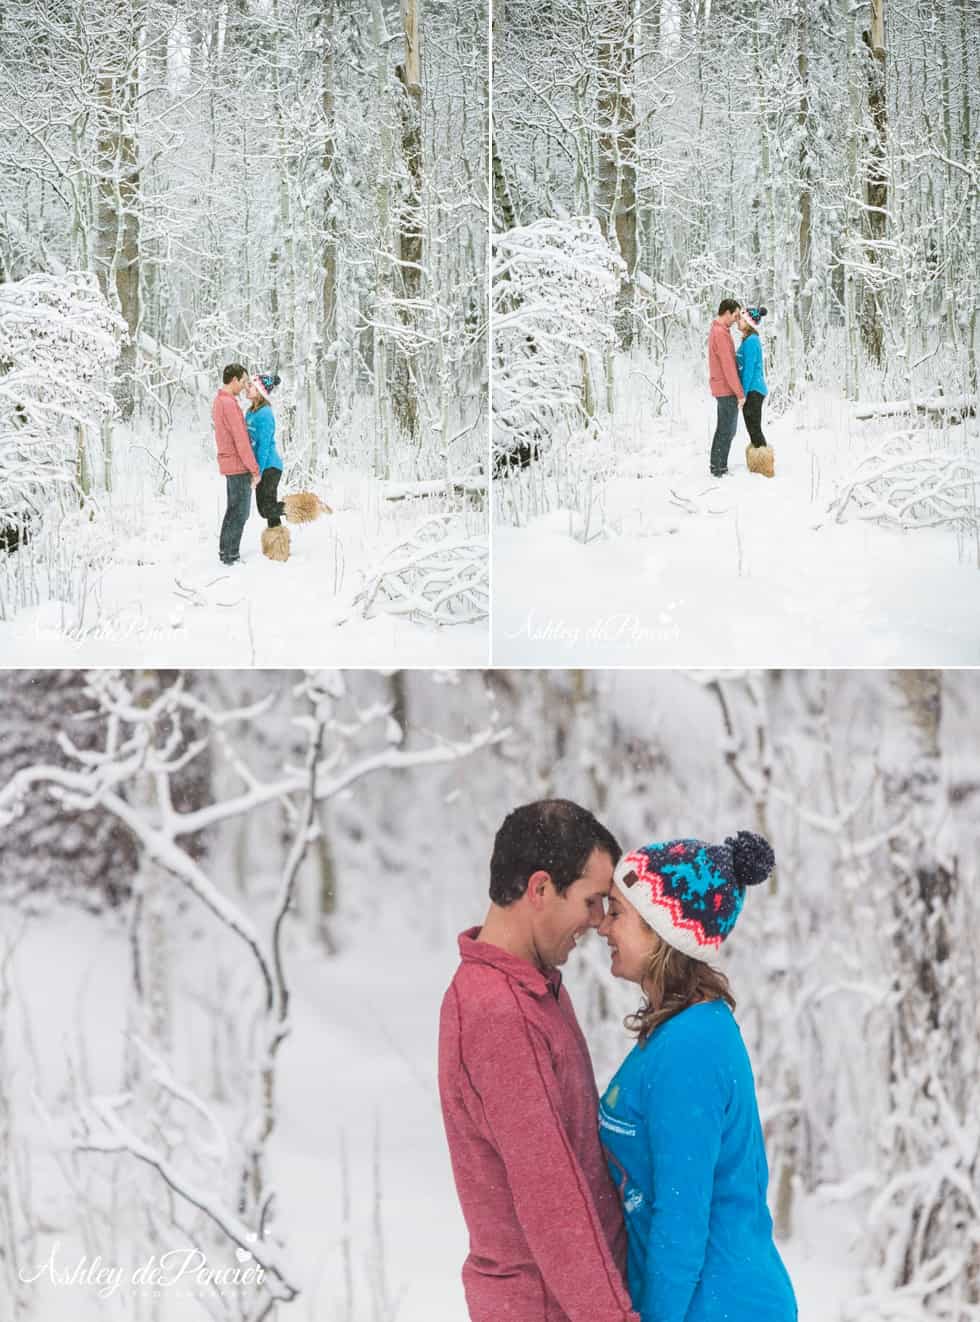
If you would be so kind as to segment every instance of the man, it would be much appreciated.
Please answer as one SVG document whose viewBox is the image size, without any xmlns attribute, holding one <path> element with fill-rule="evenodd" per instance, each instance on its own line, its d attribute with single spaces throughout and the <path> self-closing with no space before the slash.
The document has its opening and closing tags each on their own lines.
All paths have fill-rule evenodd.
<svg viewBox="0 0 980 1322">
<path fill-rule="evenodd" d="M 723 299 L 720 304 L 717 318 L 712 322 L 708 339 L 708 357 L 709 387 L 717 402 L 717 421 L 711 449 L 710 469 L 713 476 L 720 477 L 728 473 L 727 463 L 731 444 L 737 429 L 738 411 L 745 403 L 745 395 L 740 382 L 730 329 L 742 306 L 734 299 Z"/>
<path fill-rule="evenodd" d="M 490 908 L 483 925 L 459 937 L 461 963 L 443 1000 L 439 1039 L 439 1089 L 456 1186 L 471 1241 L 462 1276 L 472 1322 L 639 1322 L 624 1287 L 625 1235 L 619 1198 L 608 1174 L 598 1137 L 596 1088 L 587 1046 L 558 971 L 580 938 L 600 923 L 620 849 L 612 835 L 585 809 L 562 799 L 527 804 L 509 814 L 496 835 L 490 869 Z"/>
<path fill-rule="evenodd" d="M 253 452 L 242 412 L 236 399 L 248 383 L 246 368 L 237 362 L 223 368 L 223 383 L 214 400 L 212 410 L 219 470 L 226 477 L 227 503 L 219 537 L 219 554 L 221 562 L 226 565 L 240 563 L 240 539 L 250 511 L 251 491 L 259 482 L 259 469 Z"/>
</svg>

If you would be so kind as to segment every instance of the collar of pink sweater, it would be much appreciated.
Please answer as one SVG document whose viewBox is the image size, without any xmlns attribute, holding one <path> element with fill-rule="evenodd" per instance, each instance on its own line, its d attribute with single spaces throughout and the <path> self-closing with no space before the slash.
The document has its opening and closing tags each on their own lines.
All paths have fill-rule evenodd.
<svg viewBox="0 0 980 1322">
<path fill-rule="evenodd" d="M 563 977 L 558 969 L 550 969 L 545 973 L 526 960 L 512 954 L 493 944 L 477 939 L 481 927 L 474 927 L 460 934 L 458 940 L 460 956 L 464 962 L 480 964 L 498 969 L 533 994 L 542 997 L 548 994 L 557 996 Z"/>
</svg>

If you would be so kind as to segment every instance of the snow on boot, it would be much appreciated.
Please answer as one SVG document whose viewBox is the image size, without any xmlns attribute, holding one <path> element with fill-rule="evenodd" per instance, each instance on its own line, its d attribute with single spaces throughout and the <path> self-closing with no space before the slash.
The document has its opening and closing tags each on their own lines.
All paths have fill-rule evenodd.
<svg viewBox="0 0 980 1322">
<path fill-rule="evenodd" d="M 771 479 L 774 475 L 774 451 L 769 445 L 761 446 L 755 446 L 750 443 L 746 448 L 746 462 L 750 472 L 759 473 Z"/>
<path fill-rule="evenodd" d="M 282 562 L 288 561 L 290 550 L 290 531 L 284 526 L 280 525 L 273 527 L 268 527 L 261 533 L 261 548 L 264 555 L 271 560 Z"/>
<path fill-rule="evenodd" d="M 301 492 L 285 495 L 284 500 L 284 516 L 293 523 L 305 523 L 317 519 L 321 513 L 332 513 L 331 509 L 312 492 Z"/>
</svg>

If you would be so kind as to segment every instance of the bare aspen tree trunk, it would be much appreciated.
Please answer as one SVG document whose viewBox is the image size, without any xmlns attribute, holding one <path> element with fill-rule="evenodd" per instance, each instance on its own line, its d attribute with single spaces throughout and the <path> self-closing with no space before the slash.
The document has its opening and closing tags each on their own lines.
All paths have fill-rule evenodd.
<svg viewBox="0 0 980 1322">
<path fill-rule="evenodd" d="M 333 933 L 333 920 L 338 907 L 337 876 L 335 861 L 329 838 L 329 805 L 321 804 L 318 808 L 319 829 L 315 843 L 316 861 L 318 872 L 318 909 L 316 919 L 316 936 L 328 955 L 335 955 L 339 949 Z"/>
<path fill-rule="evenodd" d="M 513 228 L 516 224 L 515 210 L 512 197 L 507 182 L 502 161 L 497 146 L 495 137 L 491 136 L 491 157 L 494 217 L 499 223 L 499 227 L 504 230 Z M 492 117 L 491 119 L 491 135 L 493 134 Z"/>
<path fill-rule="evenodd" d="M 797 319 L 801 343 L 804 377 L 809 379 L 809 355 L 812 333 L 811 247 L 812 235 L 812 208 L 809 127 L 809 43 L 808 0 L 799 0 L 797 14 L 798 57 L 797 61 L 800 86 L 798 115 L 800 184 L 799 189 L 798 266 L 798 284 Z"/>
<path fill-rule="evenodd" d="M 864 234 L 867 241 L 866 260 L 872 268 L 879 264 L 878 246 L 885 237 L 887 222 L 888 186 L 885 153 L 887 122 L 885 67 L 886 59 L 884 17 L 884 0 L 871 0 L 871 29 L 862 33 L 862 40 L 866 49 L 865 64 L 868 82 L 868 107 L 871 125 L 871 135 L 865 181 Z M 865 349 L 874 363 L 880 365 L 883 353 L 883 327 L 882 312 L 874 282 L 864 280 L 861 314 L 861 331 Z"/>
<path fill-rule="evenodd" d="M 86 428 L 80 423 L 75 423 L 76 446 L 75 483 L 81 502 L 91 493 L 92 487 L 90 459 L 89 461 Z"/>
<path fill-rule="evenodd" d="M 172 1016 L 171 993 L 173 955 L 171 948 L 169 922 L 174 918 L 173 883 L 165 870 L 143 851 L 133 881 L 133 906 L 130 930 L 131 965 L 140 1020 L 135 1029 L 168 1053 L 172 1045 Z M 156 810 L 156 785 L 150 776 L 143 774 L 134 784 L 132 798 L 136 806 L 152 818 Z M 156 695 L 158 679 L 151 676 L 137 705 L 147 706 Z M 134 1057 L 130 1067 L 139 1068 Z"/>
<path fill-rule="evenodd" d="M 395 415 L 404 434 L 417 442 L 419 438 L 418 386 L 416 379 L 416 331 L 421 301 L 423 244 L 422 227 L 422 191 L 423 169 L 421 128 L 422 89 L 419 11 L 420 0 L 400 0 L 405 48 L 405 60 L 395 68 L 400 87 L 399 107 L 401 128 L 401 148 L 407 181 L 399 207 L 398 265 L 401 291 L 400 316 L 405 332 L 396 360 L 392 394 Z"/>
<path fill-rule="evenodd" d="M 326 0 L 323 9 L 323 46 L 321 107 L 324 125 L 324 149 L 322 165 L 325 187 L 322 251 L 320 379 L 328 418 L 335 416 L 335 394 L 337 367 L 335 343 L 337 327 L 337 237 L 333 209 L 335 185 L 334 174 L 336 139 L 334 43 L 336 39 L 335 24 L 336 14 L 334 0 Z"/>
<path fill-rule="evenodd" d="M 116 367 L 114 395 L 123 420 L 131 419 L 135 404 L 135 379 L 140 313 L 140 244 L 139 195 L 140 183 L 136 123 L 139 105 L 139 66 L 135 46 L 139 34 L 133 29 L 135 15 L 128 13 L 128 23 L 123 24 L 120 12 L 116 43 L 109 47 L 105 58 L 108 66 L 98 83 L 96 272 L 103 294 L 124 318 L 128 329 Z"/>
<path fill-rule="evenodd" d="M 598 34 L 598 94 L 597 98 L 598 146 L 596 206 L 602 228 L 625 262 L 626 274 L 618 296 L 617 327 L 621 347 L 631 348 L 635 336 L 634 283 L 637 261 L 636 119 L 633 83 L 635 62 L 633 0 L 603 0 Z"/>
<path fill-rule="evenodd" d="M 966 161 L 976 154 L 976 144 L 972 136 L 971 111 L 971 89 L 977 81 L 965 75 L 965 71 L 971 68 L 975 69 L 980 41 L 976 34 L 975 9 L 973 0 L 961 0 L 958 7 L 961 63 L 962 75 L 960 79 L 962 102 L 960 115 L 962 160 Z M 977 300 L 973 299 L 967 327 L 967 391 L 975 394 L 980 388 L 980 375 L 977 362 Z M 979 189 L 975 184 L 970 192 L 967 217 L 964 222 L 968 254 L 976 254 L 980 249 L 980 208 L 978 204 Z M 971 31 L 971 13 L 974 19 Z"/>
<path fill-rule="evenodd" d="M 976 1232 L 977 1173 L 958 1135 L 970 1124 L 975 1105 L 977 1079 L 964 1079 L 961 1065 L 977 1032 L 977 1011 L 962 992 L 975 947 L 975 934 L 965 929 L 959 867 L 937 841 L 947 809 L 939 740 L 944 679 L 941 671 L 894 671 L 888 676 L 888 709 L 880 757 L 886 809 L 899 822 L 889 841 L 888 854 L 892 882 L 894 1011 L 890 1044 L 892 1112 L 903 1120 L 886 1143 L 892 1210 L 888 1229 L 895 1286 L 923 1290 L 928 1280 L 943 1275 L 955 1317 L 971 1315 L 980 1300 L 980 1254 Z M 949 1246 L 955 1241 L 965 1246 L 960 1272 L 949 1272 Z"/>
<path fill-rule="evenodd" d="M 297 246 L 294 216 L 294 190 L 288 109 L 285 103 L 282 49 L 284 29 L 278 0 L 273 0 L 272 13 L 274 32 L 270 53 L 280 167 L 278 179 L 279 224 L 277 230 L 281 243 L 281 261 L 278 268 L 279 278 L 282 282 L 280 337 L 273 342 L 270 370 L 282 363 L 291 365 L 296 375 L 294 401 L 285 402 L 280 408 L 280 418 L 284 425 L 286 445 L 302 430 L 305 422 L 306 395 L 304 377 L 310 331 L 308 318 L 302 316 L 297 304 Z"/>
<path fill-rule="evenodd" d="M 846 229 L 843 243 L 845 324 L 847 348 L 845 360 L 845 392 L 848 399 L 856 399 L 859 391 L 859 353 L 857 299 L 857 278 L 853 264 L 860 219 L 855 213 L 855 198 L 859 187 L 858 146 L 860 138 L 860 101 L 858 89 L 858 69 L 860 57 L 857 43 L 856 16 L 854 6 L 848 6 L 848 81 L 849 103 L 848 148 L 848 195 Z"/>
<path fill-rule="evenodd" d="M 392 280 L 390 254 L 390 179 L 393 150 L 391 129 L 388 118 L 387 51 L 388 32 L 381 0 L 372 0 L 372 31 L 374 39 L 376 64 L 375 73 L 380 119 L 381 158 L 377 170 L 376 204 L 378 223 L 378 242 L 375 263 L 376 294 L 382 303 Z M 378 476 L 388 476 L 389 419 L 388 400 L 388 347 L 387 338 L 376 314 L 373 319 L 371 347 L 377 436 L 375 467 Z"/>
</svg>

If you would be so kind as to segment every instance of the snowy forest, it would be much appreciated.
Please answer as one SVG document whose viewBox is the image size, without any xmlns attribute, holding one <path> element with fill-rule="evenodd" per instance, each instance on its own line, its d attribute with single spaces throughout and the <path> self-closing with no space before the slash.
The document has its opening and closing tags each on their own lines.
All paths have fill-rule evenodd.
<svg viewBox="0 0 980 1322">
<path fill-rule="evenodd" d="M 977 278 L 980 250 L 980 28 L 972 1 L 790 0 L 749 8 L 722 0 L 496 0 L 492 6 L 493 420 L 496 614 L 494 660 L 500 664 L 716 664 L 711 640 L 724 628 L 727 660 L 747 664 L 852 664 L 855 654 L 848 621 L 860 613 L 866 664 L 975 664 L 980 658 L 980 561 Z M 768 390 L 762 424 L 775 456 L 775 480 L 760 481 L 744 465 L 745 430 L 739 421 L 726 480 L 713 480 L 707 460 L 715 421 L 706 368 L 707 331 L 724 297 L 768 310 L 760 329 Z M 640 564 L 649 616 L 610 634 L 603 615 L 633 612 Z M 802 577 L 812 595 L 803 618 L 784 619 Z M 527 616 L 546 597 L 556 605 L 549 627 Z M 779 641 L 777 652 L 753 650 L 759 624 Z M 969 602 L 968 619 L 948 621 L 954 601 Z M 524 569 L 531 558 L 540 570 L 532 584 Z M 561 645 L 577 631 L 578 650 Z"/>
<path fill-rule="evenodd" d="M 771 1175 L 769 1203 L 804 1317 L 828 1322 L 973 1321 L 980 1306 L 980 1158 L 975 1110 L 980 1074 L 977 971 L 980 679 L 971 671 L 425 672 L 24 671 L 0 673 L 0 727 L 7 758 L 0 796 L 0 1164 L 0 1293 L 10 1319 L 187 1322 L 196 1317 L 354 1322 L 460 1322 L 466 1235 L 455 1197 L 436 1091 L 436 1023 L 440 999 L 456 965 L 455 935 L 484 919 L 492 836 L 510 808 L 540 796 L 566 795 L 592 808 L 626 848 L 687 833 L 715 840 L 742 828 L 762 831 L 775 846 L 777 873 L 749 902 L 724 955 L 757 1081 Z M 591 934 L 565 970 L 602 1085 L 630 1046 L 621 1020 L 635 1005 L 630 986 L 611 979 L 603 943 Z"/>
<path fill-rule="evenodd" d="M 0 634 L 6 654 L 28 664 L 101 664 L 160 663 L 298 664 L 328 631 L 334 659 L 486 661 L 486 495 L 487 13 L 481 0 L 374 0 L 367 5 L 299 0 L 13 0 L 0 8 L 0 156 L 6 181 L 0 220 Z M 254 518 L 246 528 L 242 572 L 222 575 L 217 549 L 225 482 L 218 475 L 209 409 L 229 362 L 282 377 L 273 401 L 285 492 L 312 489 L 333 511 L 314 526 L 294 529 L 288 565 L 264 562 Z"/>
</svg>

